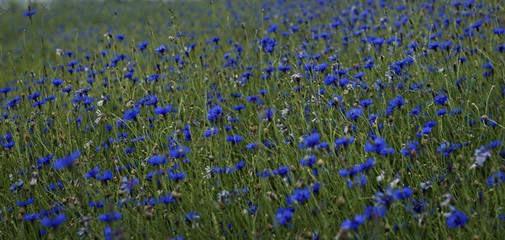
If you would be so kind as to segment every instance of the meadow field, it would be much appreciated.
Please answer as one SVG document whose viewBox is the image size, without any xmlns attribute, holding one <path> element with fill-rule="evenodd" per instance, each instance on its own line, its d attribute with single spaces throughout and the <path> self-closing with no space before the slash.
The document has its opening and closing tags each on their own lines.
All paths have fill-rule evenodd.
<svg viewBox="0 0 505 240">
<path fill-rule="evenodd" d="M 500 0 L 398 1 L 379 0 L 355 1 L 320 0 L 108 1 L 23 1 L 1 0 L 0 11 L 0 239 L 490 239 L 505 239 L 505 182 L 505 35 L 505 4 Z"/>
</svg>

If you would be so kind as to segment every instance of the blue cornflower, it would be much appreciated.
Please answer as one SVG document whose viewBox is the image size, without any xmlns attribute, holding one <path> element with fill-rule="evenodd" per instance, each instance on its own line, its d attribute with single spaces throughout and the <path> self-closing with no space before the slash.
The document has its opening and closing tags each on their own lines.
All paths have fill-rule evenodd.
<svg viewBox="0 0 505 240">
<path fill-rule="evenodd" d="M 173 179 L 171 180 L 177 181 L 185 179 L 186 175 L 185 177 L 185 172 L 183 171 L 175 173 L 177 172 L 175 172 L 171 169 L 169 169 L 168 176 L 168 178 Z"/>
<path fill-rule="evenodd" d="M 21 179 L 19 179 L 17 183 L 13 183 L 9 189 L 12 191 L 15 191 L 21 189 L 21 188 L 24 183 L 25 182 Z"/>
<path fill-rule="evenodd" d="M 86 179 L 87 178 L 95 177 L 98 173 L 100 169 L 97 165 L 95 168 L 91 170 L 87 173 L 85 175 Z"/>
<path fill-rule="evenodd" d="M 395 152 L 393 148 L 389 147 L 388 146 L 384 138 L 375 138 L 373 144 L 367 141 L 364 148 L 365 152 L 376 152 L 382 155 L 389 155 L 394 153 Z"/>
<path fill-rule="evenodd" d="M 248 102 L 255 102 L 259 101 L 259 96 L 257 95 L 253 95 L 251 96 L 247 96 L 246 99 Z"/>
<path fill-rule="evenodd" d="M 211 40 L 211 41 L 217 44 L 218 44 L 218 43 L 220 39 L 220 37 L 216 37 Z"/>
<path fill-rule="evenodd" d="M 317 160 L 315 156 L 313 155 L 309 155 L 311 156 L 307 156 L 301 159 L 300 162 L 301 165 L 311 167 L 315 164 Z"/>
<path fill-rule="evenodd" d="M 97 174 L 96 179 L 99 180 L 107 181 L 113 178 L 114 176 L 111 171 L 104 171 L 102 176 L 102 174 Z"/>
<path fill-rule="evenodd" d="M 345 220 L 345 221 L 341 223 L 341 229 L 352 230 L 358 230 L 358 229 L 360 225 L 358 222 L 348 219 Z"/>
<path fill-rule="evenodd" d="M 123 115 L 124 120 L 135 120 L 137 115 L 140 113 L 140 109 L 136 108 L 132 110 L 130 109 L 128 109 Z"/>
<path fill-rule="evenodd" d="M 54 79 L 53 81 L 52 79 L 52 84 L 55 86 L 60 86 L 63 82 L 63 80 L 59 79 Z"/>
<path fill-rule="evenodd" d="M 163 107 L 159 106 L 154 109 L 153 111 L 155 114 L 162 115 L 166 115 L 166 114 L 171 112 L 173 108 L 173 106 L 171 105 L 170 105 Z"/>
<path fill-rule="evenodd" d="M 196 212 L 188 212 L 187 215 L 184 216 L 185 221 L 191 222 L 189 221 L 191 221 L 200 219 L 200 215 Z"/>
<path fill-rule="evenodd" d="M 207 138 L 211 137 L 213 135 L 217 134 L 219 130 L 217 127 L 212 127 L 210 128 L 204 132 L 204 136 Z"/>
<path fill-rule="evenodd" d="M 166 163 L 166 156 L 162 155 L 158 155 L 150 157 L 147 159 L 147 163 L 152 165 L 154 166 L 164 164 Z"/>
<path fill-rule="evenodd" d="M 122 218 L 122 213 L 118 212 L 111 212 L 109 213 L 103 214 L 98 216 L 98 219 L 104 222 L 111 222 L 116 221 Z"/>
<path fill-rule="evenodd" d="M 446 102 L 448 98 L 448 96 L 441 94 L 439 95 L 437 95 L 434 99 L 435 103 L 440 105 L 444 105 Z"/>
<path fill-rule="evenodd" d="M 449 228 L 455 228 L 462 227 L 468 222 L 468 218 L 467 217 L 463 212 L 456 210 L 454 211 L 452 211 L 451 215 L 447 218 L 446 223 Z"/>
<path fill-rule="evenodd" d="M 46 217 L 41 220 L 41 224 L 46 227 L 51 227 L 55 228 L 62 224 L 66 219 L 66 217 L 65 213 L 62 213 L 53 218 Z"/>
<path fill-rule="evenodd" d="M 353 108 L 345 113 L 346 118 L 354 120 L 356 120 L 361 116 L 363 115 L 363 109 L 361 108 Z"/>
<path fill-rule="evenodd" d="M 247 144 L 246 147 L 248 150 L 251 150 L 256 148 L 257 147 L 257 143 L 249 143 L 251 144 Z"/>
<path fill-rule="evenodd" d="M 445 109 L 441 109 L 436 112 L 438 116 L 442 116 L 446 114 L 447 112 L 447 110 Z"/>
<path fill-rule="evenodd" d="M 175 200 L 172 195 L 173 194 L 168 194 L 163 196 L 157 201 L 161 203 L 167 204 L 175 202 Z"/>
<path fill-rule="evenodd" d="M 339 86 L 342 87 L 347 86 L 350 82 L 350 80 L 346 78 L 343 78 L 339 79 Z"/>
<path fill-rule="evenodd" d="M 332 75 L 328 75 L 324 80 L 325 85 L 329 86 L 330 85 L 334 84 L 335 81 L 339 79 L 336 76 Z"/>
<path fill-rule="evenodd" d="M 259 211 L 260 207 L 260 206 L 251 205 L 248 209 L 246 209 L 248 213 L 248 214 L 252 215 Z"/>
<path fill-rule="evenodd" d="M 308 136 L 303 139 L 303 141 L 307 146 L 312 147 L 313 147 L 318 144 L 320 139 L 320 135 L 319 133 L 315 133 L 315 134 Z"/>
<path fill-rule="evenodd" d="M 3 144 L 3 148 L 4 147 L 8 149 L 12 148 L 15 144 L 15 142 L 14 141 L 10 141 L 10 142 Z"/>
<path fill-rule="evenodd" d="M 367 206 L 366 208 L 365 206 L 365 214 L 367 217 L 367 219 L 372 218 L 372 216 L 375 216 L 380 218 L 384 217 L 387 211 L 386 207 L 382 206 L 375 207 L 371 206 Z"/>
<path fill-rule="evenodd" d="M 120 34 L 115 37 L 118 41 L 123 41 L 125 37 L 125 35 L 124 34 Z"/>
<path fill-rule="evenodd" d="M 363 100 L 359 102 L 359 105 L 365 108 L 369 106 L 374 102 L 371 100 L 365 99 L 367 100 Z"/>
<path fill-rule="evenodd" d="M 162 54 L 164 54 L 166 50 L 166 47 L 164 45 L 160 45 L 160 47 L 155 49 L 155 53 Z"/>
<path fill-rule="evenodd" d="M 22 14 L 25 16 L 30 17 L 35 14 L 36 14 L 36 11 L 35 10 L 31 11 L 28 11 Z"/>
<path fill-rule="evenodd" d="M 275 109 L 273 108 L 269 109 L 266 109 L 264 114 L 263 119 L 271 120 L 275 112 Z"/>
<path fill-rule="evenodd" d="M 494 29 L 493 32 L 494 34 L 498 35 L 505 34 L 505 30 L 504 28 L 500 26 L 500 27 Z"/>
<path fill-rule="evenodd" d="M 400 200 L 409 198 L 413 193 L 412 189 L 408 187 L 403 187 L 403 189 L 402 190 L 398 189 L 395 190 L 393 194 L 396 199 Z"/>
<path fill-rule="evenodd" d="M 130 193 L 131 189 L 132 191 L 134 187 L 138 182 L 138 179 L 136 178 L 129 180 L 125 177 L 123 177 L 122 180 L 123 184 L 120 187 L 124 192 L 129 193 Z"/>
<path fill-rule="evenodd" d="M 413 213 L 414 214 L 419 214 L 425 211 L 426 206 L 428 206 L 429 205 L 427 201 L 421 198 L 416 199 L 418 200 L 414 199 L 411 201 L 411 205 L 407 204 L 405 206 L 408 211 Z M 414 216 L 417 220 L 417 216 L 415 215 Z"/>
<path fill-rule="evenodd" d="M 444 156 L 449 156 L 451 152 L 455 150 L 456 148 L 456 147 L 453 143 L 452 146 L 450 142 L 444 142 L 437 148 L 439 153 Z"/>
<path fill-rule="evenodd" d="M 358 185 L 359 183 L 359 187 L 363 188 L 367 183 L 367 179 L 365 175 L 363 174 L 359 175 L 353 180 L 355 181 L 348 180 L 348 187 L 353 188 L 354 184 Z"/>
<path fill-rule="evenodd" d="M 490 151 L 483 146 L 481 146 L 481 148 L 474 151 L 475 162 L 474 164 L 478 165 L 480 167 L 482 167 L 486 160 L 491 157 L 491 155 Z"/>
<path fill-rule="evenodd" d="M 275 171 L 274 172 L 275 175 L 279 175 L 284 176 L 291 170 L 290 167 L 286 166 L 281 166 Z"/>
<path fill-rule="evenodd" d="M 471 28 L 474 28 L 478 30 L 480 26 L 481 27 L 482 26 L 482 22 L 480 21 L 477 22 L 471 25 Z"/>
<path fill-rule="evenodd" d="M 339 146 L 347 147 L 346 146 L 353 143 L 355 138 L 352 136 L 345 136 L 341 138 L 336 138 L 334 144 L 336 149 Z"/>
<path fill-rule="evenodd" d="M 27 206 L 33 203 L 34 201 L 34 199 L 33 198 L 29 198 L 26 202 L 20 201 L 16 202 L 17 206 L 24 207 L 22 206 Z"/>
<path fill-rule="evenodd" d="M 364 76 L 364 72 L 360 72 L 352 77 L 359 79 L 360 79 Z"/>
<path fill-rule="evenodd" d="M 34 213 L 32 214 L 27 214 L 23 216 L 23 219 L 26 221 L 33 221 L 39 219 L 40 215 L 39 213 Z"/>
<path fill-rule="evenodd" d="M 439 42 L 430 42 L 430 44 L 429 42 L 427 46 L 431 51 L 431 49 L 436 50 L 438 50 L 436 49 L 440 46 Z"/>
<path fill-rule="evenodd" d="M 293 199 L 300 203 L 302 203 L 309 199 L 310 197 L 310 192 L 307 186 L 305 189 L 296 189 L 294 194 L 293 195 Z"/>
<path fill-rule="evenodd" d="M 318 194 L 320 190 L 320 183 L 318 182 L 316 182 L 312 188 L 312 192 L 316 194 Z"/>
<path fill-rule="evenodd" d="M 229 136 L 227 134 L 226 139 L 226 141 L 230 142 L 234 144 L 239 143 L 243 140 L 243 137 L 239 135 Z"/>
<path fill-rule="evenodd" d="M 388 207 L 393 203 L 395 199 L 392 192 L 392 189 L 388 187 L 385 191 L 379 186 L 380 190 L 374 197 L 374 199 L 379 205 L 387 208 Z"/>
<path fill-rule="evenodd" d="M 138 48 L 138 50 L 142 51 L 145 50 L 148 45 L 149 45 L 150 41 L 147 41 L 139 43 Z"/>
<path fill-rule="evenodd" d="M 234 109 L 232 110 L 239 111 L 245 108 L 245 105 L 238 105 L 232 108 Z"/>
<path fill-rule="evenodd" d="M 394 108 L 395 107 L 401 108 L 405 103 L 404 99 L 403 99 L 402 95 L 398 95 L 395 99 L 390 100 L 388 103 L 388 105 Z"/>
<path fill-rule="evenodd" d="M 494 187 L 498 185 L 499 183 L 503 183 L 505 180 L 505 174 L 503 172 L 499 171 L 496 172 L 489 176 L 487 182 L 486 182 L 489 187 Z"/>
<path fill-rule="evenodd" d="M 272 140 L 268 140 L 264 142 L 263 145 L 269 149 L 275 148 L 276 146 L 274 141 Z"/>
<path fill-rule="evenodd" d="M 60 159 L 58 159 L 54 162 L 52 167 L 56 170 L 58 170 L 71 166 L 80 155 L 80 151 L 78 150 L 76 151 L 75 151 L 71 154 L 67 156 Z"/>
<path fill-rule="evenodd" d="M 293 213 L 295 209 L 291 207 L 287 207 L 285 208 L 280 208 L 277 210 L 276 217 L 278 221 L 281 225 L 285 225 L 290 224 L 290 221 L 293 216 Z"/>
<path fill-rule="evenodd" d="M 215 106 L 209 110 L 207 115 L 207 119 L 212 122 L 215 122 L 222 116 L 223 112 L 221 107 L 219 106 Z"/>
</svg>

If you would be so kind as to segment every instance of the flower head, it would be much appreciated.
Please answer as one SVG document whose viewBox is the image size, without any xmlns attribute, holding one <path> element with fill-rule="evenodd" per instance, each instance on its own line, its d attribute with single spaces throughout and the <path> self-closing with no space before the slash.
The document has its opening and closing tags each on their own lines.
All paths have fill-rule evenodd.
<svg viewBox="0 0 505 240">
<path fill-rule="evenodd" d="M 41 224 L 46 227 L 51 227 L 55 228 L 62 224 L 66 219 L 66 217 L 65 213 L 62 213 L 53 218 L 46 217 L 41 220 Z"/>
<path fill-rule="evenodd" d="M 134 179 L 129 180 L 125 177 L 124 176 L 122 180 L 123 184 L 119 187 L 125 192 L 130 193 L 131 189 L 132 191 L 134 187 L 138 182 L 138 179 L 136 178 L 132 178 Z"/>
<path fill-rule="evenodd" d="M 104 214 L 98 216 L 98 219 L 104 222 L 110 222 L 118 220 L 122 217 L 122 214 L 119 212 L 112 212 Z"/>
<path fill-rule="evenodd" d="M 291 207 L 287 207 L 285 208 L 280 208 L 277 210 L 276 217 L 278 221 L 281 225 L 285 225 L 290 224 L 290 221 L 293 216 L 293 213 L 295 209 Z"/>
<path fill-rule="evenodd" d="M 22 14 L 25 16 L 30 17 L 35 14 L 36 14 L 36 11 L 35 10 L 31 11 L 28 11 Z"/>
<path fill-rule="evenodd" d="M 53 165 L 53 168 L 57 170 L 60 170 L 67 167 L 71 166 L 80 155 L 80 151 L 78 150 L 76 151 L 75 151 L 71 154 L 65 157 L 56 160 Z"/>
<path fill-rule="evenodd" d="M 308 136 L 303 139 L 303 141 L 307 146 L 312 147 L 318 144 L 320 139 L 320 135 L 319 133 L 315 133 L 315 134 Z"/>
<path fill-rule="evenodd" d="M 449 228 L 455 228 L 462 227 L 468 222 L 468 218 L 467 217 L 463 212 L 456 210 L 454 211 L 452 211 L 451 215 L 447 218 L 446 223 Z"/>
</svg>

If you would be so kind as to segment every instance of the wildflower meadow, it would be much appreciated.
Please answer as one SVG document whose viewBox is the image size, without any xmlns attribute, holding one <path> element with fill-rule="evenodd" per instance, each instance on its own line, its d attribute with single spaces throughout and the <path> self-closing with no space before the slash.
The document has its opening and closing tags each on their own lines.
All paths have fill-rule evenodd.
<svg viewBox="0 0 505 240">
<path fill-rule="evenodd" d="M 342 1 L 332 0 L 230 0 L 172 1 L 78 0 L 26 1 L 0 0 L 0 239 L 505 239 L 505 143 L 505 2 L 498 0 L 399 1 L 379 0 Z"/>
</svg>

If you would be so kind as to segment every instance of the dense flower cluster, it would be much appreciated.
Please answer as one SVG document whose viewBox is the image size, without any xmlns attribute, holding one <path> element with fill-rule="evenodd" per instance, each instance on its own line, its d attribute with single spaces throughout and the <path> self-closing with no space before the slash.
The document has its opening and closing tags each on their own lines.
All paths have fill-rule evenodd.
<svg viewBox="0 0 505 240">
<path fill-rule="evenodd" d="M 503 204 L 505 141 L 505 84 L 503 77 L 505 46 L 504 9 L 500 1 L 453 0 L 449 1 L 338 1 L 334 0 L 176 1 L 170 4 L 129 1 L 103 1 L 91 11 L 96 2 L 53 0 L 46 3 L 30 2 L 29 6 L 6 0 L 0 6 L 2 25 L 0 75 L 0 174 L 5 191 L 0 194 L 0 238 L 101 239 L 353 239 L 458 239 L 503 238 Z"/>
</svg>

